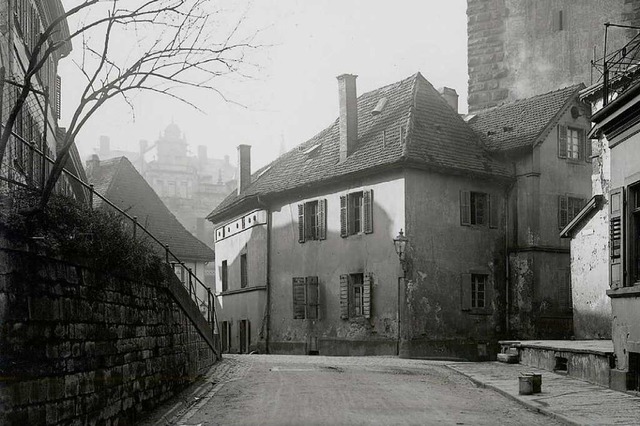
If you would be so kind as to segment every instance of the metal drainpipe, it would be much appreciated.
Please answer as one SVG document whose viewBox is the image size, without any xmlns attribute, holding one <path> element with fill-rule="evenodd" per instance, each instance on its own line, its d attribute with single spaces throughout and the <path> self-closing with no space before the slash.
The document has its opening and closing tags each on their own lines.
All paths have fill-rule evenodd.
<svg viewBox="0 0 640 426">
<path fill-rule="evenodd" d="M 509 196 L 516 183 L 514 182 L 508 186 L 505 192 L 505 270 L 506 272 L 505 283 L 505 333 L 508 335 L 510 331 L 510 322 L 509 318 L 510 310 L 510 277 L 509 254 Z M 516 207 L 517 205 L 517 198 L 516 200 Z"/>
<path fill-rule="evenodd" d="M 270 248 L 272 225 L 272 213 L 265 203 L 261 200 L 259 194 L 257 197 L 258 204 L 266 210 L 267 214 L 267 229 L 266 246 L 267 250 L 266 257 L 266 281 L 267 293 L 266 308 L 267 312 L 266 317 L 266 325 L 265 348 L 266 353 L 270 353 L 269 342 L 270 344 L 270 324 L 271 312 L 270 308 L 271 290 L 270 274 L 271 268 L 271 246 Z"/>
</svg>

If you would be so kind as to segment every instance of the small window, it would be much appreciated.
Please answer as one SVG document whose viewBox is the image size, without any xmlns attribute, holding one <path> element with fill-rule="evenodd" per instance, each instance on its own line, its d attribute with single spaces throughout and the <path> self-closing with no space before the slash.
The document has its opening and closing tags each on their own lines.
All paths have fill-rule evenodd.
<svg viewBox="0 0 640 426">
<path fill-rule="evenodd" d="M 490 194 L 481 192 L 465 191 L 461 191 L 460 196 L 460 216 L 462 225 L 472 225 L 487 226 L 494 228 L 498 228 L 498 209 L 499 203 L 491 198 Z"/>
<path fill-rule="evenodd" d="M 221 266 L 221 280 L 222 292 L 224 292 L 228 290 L 228 267 L 227 260 L 223 260 Z"/>
<path fill-rule="evenodd" d="M 373 278 L 372 274 L 355 273 L 351 274 L 345 274 L 340 276 L 340 293 L 341 319 L 355 318 L 362 317 L 367 318 L 371 318 L 371 290 Z"/>
<path fill-rule="evenodd" d="M 292 279 L 293 301 L 293 319 L 319 319 L 319 295 L 318 276 L 311 276 L 309 277 L 295 277 Z"/>
<path fill-rule="evenodd" d="M 592 142 L 586 140 L 585 133 L 583 129 L 568 127 L 564 125 L 558 125 L 558 157 L 574 161 L 581 161 L 584 159 L 589 162 L 591 158 L 586 158 L 585 152 L 589 152 L 589 157 L 590 157 L 590 143 Z"/>
<path fill-rule="evenodd" d="M 581 198 L 566 196 L 559 196 L 559 229 L 562 229 L 577 216 L 580 211 L 585 204 L 585 200 Z"/>
<path fill-rule="evenodd" d="M 248 284 L 248 274 L 247 255 L 243 253 L 240 257 L 241 279 L 241 288 L 246 288 Z"/>
<path fill-rule="evenodd" d="M 323 199 L 319 200 L 298 204 L 298 241 L 301 243 L 311 240 L 322 240 L 326 239 L 326 200 Z"/>
<path fill-rule="evenodd" d="M 341 214 L 340 218 L 341 224 L 341 237 L 346 237 L 362 233 L 369 234 L 373 232 L 373 190 L 367 190 L 350 193 L 340 197 L 341 209 Z"/>
<path fill-rule="evenodd" d="M 488 277 L 487 275 L 473 274 L 471 276 L 471 308 L 486 308 L 486 288 Z"/>
</svg>

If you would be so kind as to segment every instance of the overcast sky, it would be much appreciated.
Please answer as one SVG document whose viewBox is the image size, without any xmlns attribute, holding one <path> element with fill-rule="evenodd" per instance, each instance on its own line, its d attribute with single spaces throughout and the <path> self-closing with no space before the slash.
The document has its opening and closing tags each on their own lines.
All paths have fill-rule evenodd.
<svg viewBox="0 0 640 426">
<path fill-rule="evenodd" d="M 250 60 L 260 66 L 252 72 L 257 78 L 220 81 L 220 91 L 243 106 L 227 102 L 209 92 L 189 92 L 190 98 L 203 112 L 158 95 L 142 94 L 134 98 L 134 113 L 122 100 L 107 104 L 87 124 L 76 141 L 83 158 L 94 152 L 100 135 L 110 136 L 112 148 L 137 151 L 140 138 L 154 142 L 167 125 L 174 121 L 184 132 L 192 152 L 196 154 L 198 145 L 207 145 L 210 157 L 229 155 L 235 164 L 237 144 L 252 144 L 252 165 L 254 171 L 277 157 L 283 139 L 287 149 L 291 149 L 331 124 L 338 117 L 338 93 L 336 76 L 345 73 L 357 74 L 358 94 L 401 80 L 419 71 L 436 87 L 447 86 L 455 88 L 460 96 L 461 113 L 466 111 L 467 86 L 466 33 L 466 0 L 397 0 L 392 2 L 379 0 L 258 0 L 248 5 L 248 17 L 243 23 L 245 32 L 261 29 L 258 41 L 269 46 L 251 53 Z M 73 109 L 73 82 L 79 78 L 71 61 L 82 53 L 76 42 L 72 54 L 61 62 L 60 74 L 63 82 L 62 126 Z M 225 0 L 231 18 L 247 9 L 246 1 Z M 67 8 L 75 0 L 62 0 Z"/>
</svg>

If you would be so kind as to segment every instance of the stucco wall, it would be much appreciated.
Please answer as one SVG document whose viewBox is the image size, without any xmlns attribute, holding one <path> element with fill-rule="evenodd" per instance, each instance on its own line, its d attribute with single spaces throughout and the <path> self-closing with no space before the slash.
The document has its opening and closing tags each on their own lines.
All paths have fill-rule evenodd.
<svg viewBox="0 0 640 426">
<path fill-rule="evenodd" d="M 574 327 L 574 334 L 577 339 L 611 339 L 611 303 L 605 292 L 609 289 L 609 229 L 608 204 L 596 212 L 571 239 L 571 273 Z"/>
<path fill-rule="evenodd" d="M 403 316 L 402 333 L 405 340 L 401 348 L 401 355 L 474 358 L 483 357 L 484 348 L 479 349 L 477 345 L 494 341 L 502 334 L 504 321 L 501 312 L 504 307 L 505 222 L 504 203 L 506 184 L 493 183 L 467 177 L 439 174 L 425 171 L 411 170 L 406 175 L 407 235 L 410 241 L 409 259 L 410 267 L 406 291 L 406 310 Z M 462 226 L 460 219 L 460 194 L 461 190 L 490 193 L 492 202 L 498 203 L 499 221 L 496 229 L 480 225 Z M 461 311 L 461 273 L 488 273 L 491 295 L 486 311 Z M 488 354 L 495 355 L 490 349 Z"/>
<path fill-rule="evenodd" d="M 268 239 L 267 212 L 263 210 L 258 210 L 236 217 L 222 224 L 218 224 L 213 228 L 218 229 L 223 225 L 228 231 L 225 237 L 216 238 L 215 248 L 216 256 L 216 289 L 218 308 L 218 322 L 227 321 L 231 323 L 230 352 L 236 352 L 240 350 L 239 320 L 248 320 L 250 325 L 250 341 L 247 350 L 251 351 L 255 350 L 264 351 L 266 337 L 264 333 L 265 323 L 267 272 L 267 243 Z M 247 288 L 241 289 L 241 273 L 240 258 L 243 253 L 247 255 Z M 227 261 L 228 287 L 226 292 L 222 292 L 222 275 L 221 270 L 223 261 Z M 242 229 L 242 219 L 244 215 L 246 228 Z"/>
<path fill-rule="evenodd" d="M 321 355 L 394 354 L 396 350 L 397 329 L 398 281 L 401 271 L 392 240 L 404 226 L 404 176 L 399 172 L 368 179 L 349 182 L 343 185 L 305 194 L 308 198 L 287 200 L 271 206 L 272 229 L 270 242 L 271 260 L 271 299 L 270 348 L 272 352 L 289 353 L 306 353 L 308 337 L 318 338 L 318 350 Z M 356 318 L 346 320 L 340 319 L 340 274 L 373 272 L 372 299 L 372 315 L 370 319 Z M 365 189 L 373 189 L 373 233 L 354 235 L 344 238 L 340 238 L 340 195 Z M 319 281 L 320 309 L 319 320 L 293 319 L 292 277 L 317 276 Z M 298 203 L 320 199 L 326 199 L 327 240 L 298 242 Z"/>
</svg>

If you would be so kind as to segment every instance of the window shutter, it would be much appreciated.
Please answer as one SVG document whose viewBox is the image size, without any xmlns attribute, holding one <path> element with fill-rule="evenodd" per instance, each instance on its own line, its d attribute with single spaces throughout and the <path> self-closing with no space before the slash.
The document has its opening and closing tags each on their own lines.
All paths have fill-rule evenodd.
<svg viewBox="0 0 640 426">
<path fill-rule="evenodd" d="M 347 226 L 348 220 L 348 209 L 347 196 L 340 196 L 340 236 L 344 238 L 348 236 L 348 230 Z"/>
<path fill-rule="evenodd" d="M 466 311 L 471 310 L 471 274 L 461 274 L 461 310 Z"/>
<path fill-rule="evenodd" d="M 460 191 L 460 215 L 461 225 L 469 226 L 471 224 L 470 219 L 470 191 Z"/>
<path fill-rule="evenodd" d="M 373 217 L 372 219 L 373 212 L 373 190 L 367 190 L 363 192 L 363 197 L 364 219 L 364 233 L 368 234 L 373 233 Z"/>
<path fill-rule="evenodd" d="M 302 204 L 298 204 L 298 239 L 299 243 L 304 243 L 305 241 L 305 224 L 304 211 L 305 213 L 304 203 L 300 203 Z"/>
<path fill-rule="evenodd" d="M 586 134 L 584 130 L 580 128 L 579 133 L 580 145 L 585 147 L 584 148 L 584 157 L 586 162 L 590 162 L 593 160 L 591 159 L 592 153 L 592 144 L 591 140 L 586 138 Z"/>
<path fill-rule="evenodd" d="M 340 318 L 343 319 L 349 319 L 349 276 L 346 274 L 341 274 L 340 277 L 340 313 L 341 311 Z"/>
<path fill-rule="evenodd" d="M 624 256 L 625 252 L 624 247 L 625 243 L 624 226 L 624 188 L 618 188 L 610 191 L 610 288 L 618 288 L 624 286 Z"/>
<path fill-rule="evenodd" d="M 305 277 L 293 277 L 293 319 L 304 319 L 305 317 L 306 294 L 305 293 Z"/>
<path fill-rule="evenodd" d="M 54 114 L 57 119 L 61 119 L 61 80 L 60 76 L 56 75 L 55 82 L 55 97 L 54 102 L 55 112 Z"/>
<path fill-rule="evenodd" d="M 306 278 L 307 309 L 306 316 L 307 319 L 318 319 L 319 303 L 319 297 L 318 276 L 311 276 Z"/>
<path fill-rule="evenodd" d="M 490 228 L 497 228 L 499 223 L 498 210 L 499 212 L 499 201 L 494 197 L 489 194 L 488 193 L 487 198 L 489 206 L 489 224 Z"/>
<path fill-rule="evenodd" d="M 567 127 L 563 125 L 558 125 L 558 158 L 567 158 Z"/>
<path fill-rule="evenodd" d="M 363 316 L 366 318 L 371 318 L 371 295 L 373 280 L 373 273 L 367 273 L 364 275 L 363 292 Z"/>
<path fill-rule="evenodd" d="M 558 195 L 558 225 L 559 229 L 563 229 L 567 225 L 568 221 L 568 198 L 562 195 Z"/>
<path fill-rule="evenodd" d="M 326 239 L 326 200 L 321 198 L 318 202 L 318 212 L 317 216 L 319 233 L 318 237 L 321 241 Z"/>
</svg>

